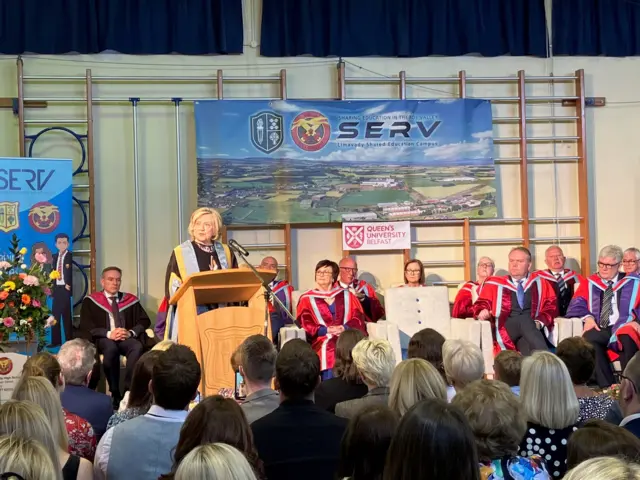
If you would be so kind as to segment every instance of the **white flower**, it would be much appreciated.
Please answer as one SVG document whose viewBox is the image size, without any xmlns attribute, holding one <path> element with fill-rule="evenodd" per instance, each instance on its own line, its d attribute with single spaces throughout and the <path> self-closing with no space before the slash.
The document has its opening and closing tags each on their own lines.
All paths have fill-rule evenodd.
<svg viewBox="0 0 640 480">
<path fill-rule="evenodd" d="M 5 270 L 11 268 L 11 264 L 9 262 L 5 261 L 0 261 L 0 270 Z"/>
<path fill-rule="evenodd" d="M 25 319 L 21 319 L 20 321 L 20 325 L 22 326 L 27 324 L 29 322 Z"/>
<path fill-rule="evenodd" d="M 49 328 L 56 324 L 56 321 L 54 317 L 53 316 L 49 316 L 46 321 L 45 328 Z"/>
<path fill-rule="evenodd" d="M 21 293 L 25 290 L 22 288 L 21 288 L 17 290 L 17 293 Z"/>
<path fill-rule="evenodd" d="M 22 310 L 26 310 L 27 306 L 23 305 L 21 305 L 20 308 Z"/>
<path fill-rule="evenodd" d="M 27 265 L 25 264 L 21 264 L 20 268 L 24 270 L 28 269 L 27 268 Z"/>
</svg>

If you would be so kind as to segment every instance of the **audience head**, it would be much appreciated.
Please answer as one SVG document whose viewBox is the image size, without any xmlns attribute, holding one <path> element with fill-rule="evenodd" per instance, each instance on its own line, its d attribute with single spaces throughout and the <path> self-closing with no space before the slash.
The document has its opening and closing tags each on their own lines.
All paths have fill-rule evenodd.
<svg viewBox="0 0 640 480">
<path fill-rule="evenodd" d="M 62 480 L 61 470 L 58 470 L 51 459 L 50 454 L 42 444 L 36 440 L 31 438 L 23 438 L 18 435 L 5 435 L 0 438 L 0 474 L 10 472 L 20 476 L 25 480 Z M 6 477 L 10 480 L 12 477 Z"/>
<path fill-rule="evenodd" d="M 500 381 L 478 380 L 468 385 L 453 398 L 452 404 L 460 408 L 464 413 L 474 434 L 479 458 L 481 462 L 488 462 L 498 458 L 517 455 L 519 445 L 526 431 L 527 426 L 520 400 L 510 389 L 507 384 Z"/>
<path fill-rule="evenodd" d="M 551 245 L 546 249 L 545 254 L 545 264 L 549 270 L 555 273 L 563 271 L 566 260 L 562 249 L 557 245 Z"/>
<path fill-rule="evenodd" d="M 22 401 L 29 401 L 34 403 L 42 408 L 49 422 L 53 436 L 60 449 L 66 451 L 68 448 L 68 438 L 64 416 L 59 394 L 48 380 L 43 377 L 22 377 L 17 384 L 12 394 L 12 399 Z"/>
<path fill-rule="evenodd" d="M 277 260 L 273 257 L 272 256 L 268 256 L 263 258 L 259 266 L 259 268 L 276 272 L 278 272 L 278 264 Z"/>
<path fill-rule="evenodd" d="M 215 395 L 207 397 L 192 410 L 187 417 L 181 429 L 179 440 L 175 450 L 173 472 L 177 471 L 187 455 L 199 446 L 216 443 L 221 443 L 230 445 L 241 451 L 255 470 L 262 471 L 253 442 L 253 436 L 243 411 L 234 400 Z M 174 478 L 175 473 L 160 477 L 164 480 Z"/>
<path fill-rule="evenodd" d="M 618 275 L 619 267 L 622 261 L 623 255 L 622 249 L 616 245 L 607 245 L 600 250 L 598 257 L 598 275 L 604 280 L 612 280 Z"/>
<path fill-rule="evenodd" d="M 163 353 L 154 349 L 143 354 L 135 365 L 133 371 L 127 406 L 129 408 L 138 408 L 146 410 L 152 405 L 153 398 L 149 388 L 149 383 L 152 378 L 153 367 Z"/>
<path fill-rule="evenodd" d="M 44 377 L 59 391 L 64 390 L 65 381 L 60 364 L 56 357 L 48 352 L 44 351 L 36 354 L 28 358 L 23 367 L 22 376 L 40 376 Z"/>
<path fill-rule="evenodd" d="M 424 266 L 420 260 L 416 259 L 411 259 L 405 263 L 404 268 L 404 284 L 420 285 L 424 285 L 425 281 Z"/>
<path fill-rule="evenodd" d="M 280 391 L 281 396 L 289 400 L 301 400 L 310 398 L 320 382 L 320 361 L 318 356 L 306 341 L 299 339 L 294 339 L 285 343 L 277 357 L 276 362 L 276 379 L 275 383 L 276 389 Z"/>
<path fill-rule="evenodd" d="M 353 384 L 362 382 L 353 361 L 352 352 L 355 345 L 365 338 L 364 333 L 358 329 L 348 329 L 341 333 L 337 340 L 335 354 L 335 361 L 333 371 L 334 377 L 340 378 L 349 383 Z"/>
<path fill-rule="evenodd" d="M 458 408 L 438 399 L 429 399 L 416 404 L 404 415 L 392 440 L 388 451 L 383 480 L 411 480 L 434 479 L 459 480 L 479 480 L 479 463 L 473 433 L 463 413 Z"/>
<path fill-rule="evenodd" d="M 329 289 L 337 280 L 339 272 L 339 268 L 337 264 L 330 260 L 325 259 L 320 261 L 316 264 L 315 271 L 315 278 L 316 284 L 320 287 L 325 289 Z"/>
<path fill-rule="evenodd" d="M 523 357 L 519 352 L 511 350 L 503 350 L 494 358 L 494 376 L 495 380 L 499 380 L 505 383 L 510 387 L 516 387 L 520 385 L 521 372 Z"/>
<path fill-rule="evenodd" d="M 167 339 L 161 341 L 152 347 L 151 351 L 164 351 L 168 350 L 171 346 L 177 344 L 174 341 Z"/>
<path fill-rule="evenodd" d="M 350 420 L 341 442 L 340 461 L 338 471 L 338 478 L 348 478 L 352 480 L 378 480 L 382 479 L 386 456 L 392 439 L 396 431 L 399 421 L 399 416 L 385 405 L 373 405 L 362 409 Z"/>
<path fill-rule="evenodd" d="M 339 263 L 339 278 L 341 282 L 347 285 L 351 285 L 357 278 L 358 268 L 356 260 L 352 257 L 346 257 L 341 259 Z"/>
<path fill-rule="evenodd" d="M 520 246 L 522 247 L 516 247 L 511 250 L 508 257 L 509 261 L 509 273 L 513 279 L 518 280 L 527 276 L 530 270 L 532 261 L 532 256 L 530 252 L 527 248 Z"/>
<path fill-rule="evenodd" d="M 521 399 L 523 403 L 525 417 L 527 421 L 552 429 L 561 429 L 575 424 L 579 414 L 579 405 L 567 367 L 557 356 L 549 352 L 536 351 L 531 356 L 524 359 L 522 368 L 521 385 Z"/>
<path fill-rule="evenodd" d="M 414 358 L 421 358 L 432 364 L 441 374 L 446 382 L 446 376 L 443 363 L 442 351 L 445 339 L 438 331 L 430 328 L 425 328 L 414 334 L 409 341 L 407 354 L 409 359 Z"/>
<path fill-rule="evenodd" d="M 613 457 L 598 457 L 587 460 L 570 470 L 563 478 L 563 480 L 640 480 L 640 465 L 634 463 L 630 463 L 621 459 Z"/>
<path fill-rule="evenodd" d="M 591 458 L 606 456 L 617 456 L 634 463 L 640 463 L 640 439 L 626 429 L 602 420 L 594 419 L 588 421 L 570 436 L 567 446 L 567 468 L 570 469 Z"/>
<path fill-rule="evenodd" d="M 481 351 L 478 346 L 469 341 L 461 340 L 446 340 L 443 346 L 443 361 L 445 372 L 450 384 L 458 391 L 468 384 L 483 377 L 485 368 L 484 359 Z"/>
<path fill-rule="evenodd" d="M 201 378 L 201 368 L 193 351 L 187 346 L 176 344 L 160 354 L 153 366 L 150 388 L 153 395 L 155 405 L 168 410 L 185 410 L 196 395 Z"/>
<path fill-rule="evenodd" d="M 103 269 L 100 282 L 103 289 L 106 294 L 113 296 L 117 295 L 120 289 L 121 285 L 122 275 L 122 270 L 118 267 L 114 266 L 110 266 Z"/>
<path fill-rule="evenodd" d="M 214 240 L 218 240 L 221 235 L 221 231 L 223 224 L 222 217 L 215 209 L 207 207 L 202 207 L 195 210 L 191 215 L 188 227 L 188 232 L 191 240 L 194 241 L 207 244 Z"/>
<path fill-rule="evenodd" d="M 443 400 L 447 400 L 447 387 L 440 374 L 435 367 L 425 360 L 418 358 L 404 360 L 396 367 L 391 377 L 390 386 L 389 407 L 401 416 L 402 416 L 415 404 L 425 399 L 434 398 Z"/>
<path fill-rule="evenodd" d="M 89 342 L 83 339 L 78 338 L 67 341 L 61 346 L 57 356 L 58 361 L 60 364 L 66 385 L 87 385 L 95 362 L 96 354 L 96 347 Z"/>
<path fill-rule="evenodd" d="M 275 374 L 275 368 L 277 353 L 276 349 L 271 340 L 263 335 L 253 335 L 246 338 L 238 348 L 239 371 L 243 376 L 247 385 L 255 386 L 256 389 L 269 388 L 272 380 Z"/>
<path fill-rule="evenodd" d="M 20 401 L 11 399 L 0 406 L 0 436 L 5 435 L 11 435 L 26 440 L 34 440 L 40 443 L 48 453 L 56 471 L 61 471 L 61 466 L 59 460 L 59 454 L 60 448 L 54 437 L 50 423 L 41 407 L 34 403 L 29 401 Z"/>
<path fill-rule="evenodd" d="M 628 274 L 634 273 L 638 273 L 640 270 L 640 250 L 634 247 L 632 247 L 625 250 L 623 254 L 623 258 L 622 263 L 624 272 Z"/>
<path fill-rule="evenodd" d="M 215 443 L 198 446 L 187 455 L 180 464 L 175 476 L 175 480 L 256 480 L 256 476 L 246 458 L 238 450 L 231 446 L 223 443 Z"/>
<path fill-rule="evenodd" d="M 594 347 L 582 337 L 576 337 L 565 338 L 557 345 L 556 355 L 563 361 L 567 368 L 573 385 L 585 385 L 590 379 L 594 373 L 596 359 Z"/>
<path fill-rule="evenodd" d="M 388 387 L 396 362 L 395 354 L 391 345 L 387 340 L 367 338 L 359 342 L 353 349 L 352 354 L 353 360 L 359 375 L 363 382 L 371 389 L 379 387 Z"/>
<path fill-rule="evenodd" d="M 619 402 L 624 415 L 627 416 L 636 413 L 640 413 L 640 397 L 638 391 L 638 386 L 640 386 L 640 352 L 637 352 L 634 356 L 628 363 L 621 378 L 619 397 Z"/>
<path fill-rule="evenodd" d="M 487 278 L 493 276 L 495 269 L 495 262 L 490 257 L 484 256 L 478 260 L 477 267 L 477 273 L 476 271 L 477 280 L 481 282 Z"/>
</svg>

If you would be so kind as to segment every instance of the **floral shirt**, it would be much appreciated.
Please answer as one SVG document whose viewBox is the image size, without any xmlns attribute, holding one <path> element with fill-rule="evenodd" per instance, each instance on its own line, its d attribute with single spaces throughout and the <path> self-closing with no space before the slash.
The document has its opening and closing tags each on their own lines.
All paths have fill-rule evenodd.
<svg viewBox="0 0 640 480">
<path fill-rule="evenodd" d="M 600 395 L 589 397 L 584 397 L 578 398 L 580 409 L 580 414 L 577 423 L 581 425 L 585 422 L 591 419 L 605 419 L 609 410 L 614 402 L 614 399 L 610 396 L 606 394 L 600 394 Z"/>
<path fill-rule="evenodd" d="M 63 409 L 68 437 L 69 443 L 69 453 L 82 457 L 93 462 L 96 449 L 96 438 L 92 427 L 88 421 L 64 409 Z"/>
<path fill-rule="evenodd" d="M 505 457 L 492 460 L 491 463 L 480 464 L 480 480 L 548 480 L 552 478 L 547 471 L 544 461 L 539 455 L 534 455 L 528 458 L 520 456 Z"/>
<path fill-rule="evenodd" d="M 109 420 L 107 426 L 107 430 L 127 420 L 135 418 L 139 416 L 147 413 L 148 409 L 136 408 L 127 408 L 127 409 L 114 413 Z"/>
</svg>

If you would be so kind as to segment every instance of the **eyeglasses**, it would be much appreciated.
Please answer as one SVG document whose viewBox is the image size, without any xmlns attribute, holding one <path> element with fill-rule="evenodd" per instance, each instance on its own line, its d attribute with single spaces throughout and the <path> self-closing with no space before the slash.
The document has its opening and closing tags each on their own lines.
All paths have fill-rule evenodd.
<svg viewBox="0 0 640 480">
<path fill-rule="evenodd" d="M 637 264 L 639 260 L 624 260 L 623 259 L 622 264 L 626 265 L 630 265 Z"/>
<path fill-rule="evenodd" d="M 343 270 L 349 272 L 356 272 L 357 270 L 357 268 L 345 267 L 340 267 L 340 270 Z"/>
<path fill-rule="evenodd" d="M 493 264 L 489 263 L 478 263 L 478 267 L 491 268 L 493 268 Z"/>
<path fill-rule="evenodd" d="M 419 270 L 405 270 L 405 273 L 410 274 L 420 274 L 421 271 Z"/>
<path fill-rule="evenodd" d="M 316 275 L 324 276 L 329 275 L 333 275 L 333 271 L 318 271 L 317 270 Z"/>
<path fill-rule="evenodd" d="M 620 262 L 613 264 L 609 264 L 601 262 L 597 262 L 598 267 L 601 268 L 605 269 L 606 268 L 617 268 L 620 264 Z"/>
</svg>

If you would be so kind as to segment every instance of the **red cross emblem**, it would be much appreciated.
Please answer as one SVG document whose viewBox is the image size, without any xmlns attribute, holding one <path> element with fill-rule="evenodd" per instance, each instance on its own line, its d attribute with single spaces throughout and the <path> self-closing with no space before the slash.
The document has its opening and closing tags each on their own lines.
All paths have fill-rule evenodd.
<svg viewBox="0 0 640 480">
<path fill-rule="evenodd" d="M 354 225 L 356 226 L 349 226 L 345 227 L 345 243 L 352 249 L 357 249 L 361 247 L 364 243 L 365 238 L 364 233 L 364 226 Z"/>
</svg>

